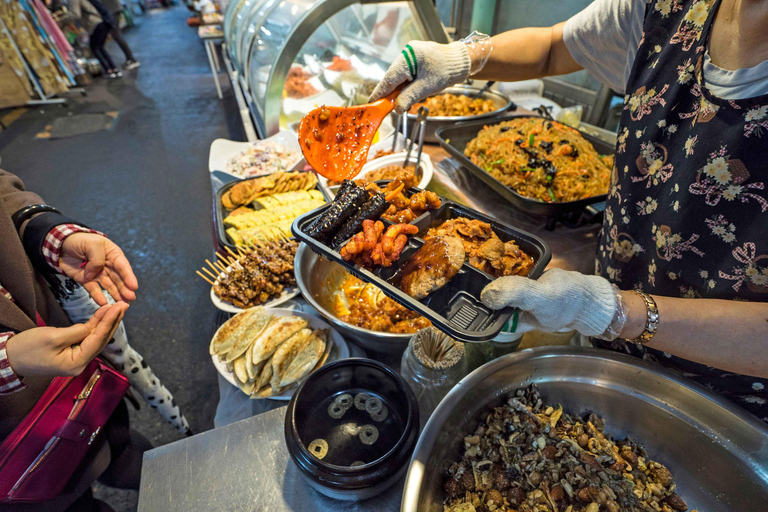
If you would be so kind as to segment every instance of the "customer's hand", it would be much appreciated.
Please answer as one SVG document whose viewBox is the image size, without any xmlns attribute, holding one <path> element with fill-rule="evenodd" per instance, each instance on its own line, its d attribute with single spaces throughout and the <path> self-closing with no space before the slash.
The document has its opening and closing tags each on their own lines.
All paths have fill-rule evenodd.
<svg viewBox="0 0 768 512">
<path fill-rule="evenodd" d="M 433 42 L 411 41 L 391 65 L 383 79 L 374 90 L 369 99 L 372 102 L 387 96 L 401 84 L 411 81 L 409 85 L 402 90 L 395 102 L 395 109 L 398 114 L 403 114 L 415 103 L 452 85 L 462 82 L 468 78 L 471 64 L 469 51 L 466 44 L 457 41 L 449 44 L 441 44 Z"/>
<path fill-rule="evenodd" d="M 563 332 L 574 330 L 588 336 L 598 336 L 604 333 L 611 323 L 618 307 L 613 286 L 604 278 L 554 268 L 547 271 L 537 280 L 516 276 L 500 277 L 485 287 L 481 294 L 481 300 L 488 308 L 497 309 L 505 307 L 514 307 L 519 309 L 520 313 L 516 332 L 521 333 L 536 329 L 548 332 Z"/>
<path fill-rule="evenodd" d="M 87 323 L 74 325 L 65 328 L 47 327 L 40 327 L 21 332 L 8 339 L 6 346 L 6 353 L 12 369 L 20 376 L 72 376 L 80 374 L 94 357 L 98 355 L 111 338 L 118 327 L 128 306 L 124 302 L 101 307 Z"/>
<path fill-rule="evenodd" d="M 91 233 L 76 233 L 66 237 L 61 248 L 59 265 L 64 274 L 78 282 L 86 289 L 97 304 L 106 305 L 107 301 L 101 290 L 101 286 L 107 290 L 116 301 L 130 302 L 136 299 L 135 292 L 138 288 L 137 280 L 127 259 L 120 248 L 106 237 Z"/>
</svg>

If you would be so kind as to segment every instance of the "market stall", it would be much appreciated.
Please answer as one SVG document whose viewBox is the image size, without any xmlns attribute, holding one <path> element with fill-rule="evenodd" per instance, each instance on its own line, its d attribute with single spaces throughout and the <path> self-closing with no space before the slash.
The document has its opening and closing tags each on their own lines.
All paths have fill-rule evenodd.
<svg viewBox="0 0 768 512">
<path fill-rule="evenodd" d="M 172 510 L 253 507 L 276 510 L 400 510 L 616 512 L 622 510 L 758 510 L 768 497 L 768 427 L 720 396 L 676 374 L 628 356 L 587 348 L 576 331 L 518 333 L 519 309 L 487 306 L 480 293 L 498 278 L 510 276 L 528 284 L 552 267 L 592 274 L 597 238 L 614 169 L 615 136 L 585 124 L 569 127 L 540 112 L 517 109 L 508 97 L 480 83 L 459 85 L 416 104 L 405 116 L 391 116 L 393 95 L 364 106 L 370 89 L 409 38 L 445 39 L 430 3 L 300 3 L 245 0 L 230 3 L 224 18 L 225 60 L 249 135 L 265 137 L 255 142 L 213 141 L 210 157 L 216 258 L 200 270 L 213 304 L 227 315 L 211 341 L 210 354 L 221 388 L 215 430 L 146 454 L 140 510 L 170 505 Z"/>
<path fill-rule="evenodd" d="M 408 40 L 418 39 L 448 42 L 432 2 L 421 0 L 405 2 L 307 1 L 240 0 L 230 2 L 224 16 L 225 57 L 231 81 L 243 109 L 249 110 L 257 135 L 263 139 L 296 122 L 317 104 L 339 105 L 363 103 L 392 60 Z M 243 117 L 244 124 L 252 123 L 250 118 Z"/>
</svg>

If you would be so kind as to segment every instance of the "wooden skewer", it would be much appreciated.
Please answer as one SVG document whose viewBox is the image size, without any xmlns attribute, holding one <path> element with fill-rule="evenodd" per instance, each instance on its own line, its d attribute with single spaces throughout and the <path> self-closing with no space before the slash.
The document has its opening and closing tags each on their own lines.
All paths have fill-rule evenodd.
<svg viewBox="0 0 768 512">
<path fill-rule="evenodd" d="M 225 246 L 226 251 L 237 261 L 242 257 L 242 254 L 239 255 L 232 250 L 228 247 Z"/>
<path fill-rule="evenodd" d="M 206 258 L 206 263 L 215 271 L 217 275 L 224 271 L 225 270 L 219 267 L 220 266 L 215 265 L 212 263 L 207 259 Z"/>
<path fill-rule="evenodd" d="M 219 278 L 218 277 L 209 271 L 207 268 L 203 267 L 202 270 L 204 271 L 215 280 Z"/>
<path fill-rule="evenodd" d="M 196 271 L 196 273 L 212 286 L 214 285 L 214 282 L 209 279 L 203 274 L 199 271 Z"/>
<path fill-rule="evenodd" d="M 222 260 L 226 265 L 226 268 L 234 263 L 225 255 L 220 253 L 216 253 L 217 259 L 218 257 L 218 261 L 221 265 Z"/>
</svg>

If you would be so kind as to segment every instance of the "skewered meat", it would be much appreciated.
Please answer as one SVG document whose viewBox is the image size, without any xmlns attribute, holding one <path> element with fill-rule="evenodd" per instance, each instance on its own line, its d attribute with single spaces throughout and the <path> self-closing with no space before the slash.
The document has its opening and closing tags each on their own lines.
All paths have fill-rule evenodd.
<svg viewBox="0 0 768 512">
<path fill-rule="evenodd" d="M 222 301 L 229 302 L 238 307 L 247 308 L 264 303 L 282 293 L 285 287 L 296 285 L 294 273 L 293 262 L 298 245 L 295 241 L 269 243 L 248 253 L 217 280 L 214 286 L 214 292 Z"/>
<path fill-rule="evenodd" d="M 464 261 L 464 249 L 461 239 L 454 237 L 447 236 L 443 237 L 434 237 L 426 241 L 423 246 L 407 260 L 403 266 L 402 271 L 403 275 L 400 287 L 404 292 L 416 299 L 421 299 L 443 286 L 458 273 Z"/>
</svg>

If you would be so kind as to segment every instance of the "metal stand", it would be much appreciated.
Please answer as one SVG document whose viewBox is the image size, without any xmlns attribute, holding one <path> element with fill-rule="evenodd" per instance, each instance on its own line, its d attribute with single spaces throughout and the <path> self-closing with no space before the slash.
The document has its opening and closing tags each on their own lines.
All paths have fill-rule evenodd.
<svg viewBox="0 0 768 512">
<path fill-rule="evenodd" d="M 214 57 L 216 50 L 212 39 L 205 39 L 204 44 L 214 80 L 219 100 L 223 98 L 223 97 L 219 80 L 218 73 L 219 68 L 218 63 L 218 59 Z"/>
<path fill-rule="evenodd" d="M 222 52 L 226 73 L 230 80 L 232 90 L 234 91 L 245 133 L 248 142 L 254 142 L 259 139 L 255 128 L 251 118 L 250 111 L 239 84 L 239 80 L 237 72 L 233 70 L 232 66 L 226 51 L 226 45 L 222 45 Z"/>
</svg>

